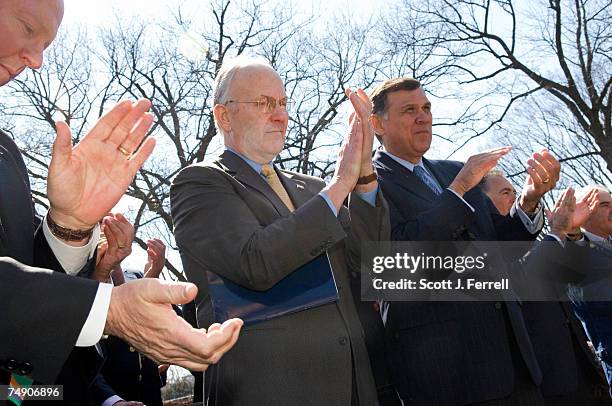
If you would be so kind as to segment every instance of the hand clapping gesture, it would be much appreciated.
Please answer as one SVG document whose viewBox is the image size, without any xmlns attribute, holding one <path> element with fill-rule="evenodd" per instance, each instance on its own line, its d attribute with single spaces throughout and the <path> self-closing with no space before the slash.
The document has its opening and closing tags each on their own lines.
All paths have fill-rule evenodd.
<svg viewBox="0 0 612 406">
<path fill-rule="evenodd" d="M 76 146 L 72 146 L 70 128 L 63 122 L 57 122 L 57 136 L 53 146 L 53 152 L 48 175 L 47 192 L 50 203 L 49 214 L 56 223 L 65 228 L 76 230 L 87 230 L 92 228 L 118 201 L 125 192 L 136 173 L 152 152 L 155 144 L 155 139 L 145 136 L 153 121 L 152 115 L 148 113 L 151 103 L 144 98 L 134 103 L 127 101 L 121 102 L 103 116 L 91 130 Z"/>
</svg>

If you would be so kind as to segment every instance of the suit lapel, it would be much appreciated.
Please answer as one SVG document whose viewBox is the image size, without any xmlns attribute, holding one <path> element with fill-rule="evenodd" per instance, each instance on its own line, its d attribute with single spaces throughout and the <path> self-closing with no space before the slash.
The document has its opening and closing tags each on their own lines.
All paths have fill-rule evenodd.
<svg viewBox="0 0 612 406">
<path fill-rule="evenodd" d="M 433 202 L 438 196 L 422 181 L 411 171 L 381 151 L 377 151 L 374 158 L 380 168 L 389 172 L 389 177 L 392 181 L 416 196 L 429 202 Z"/>
<path fill-rule="evenodd" d="M 278 196 L 261 176 L 261 175 L 255 172 L 252 167 L 241 158 L 235 154 L 229 151 L 224 151 L 216 162 L 218 166 L 241 183 L 244 184 L 262 194 L 274 207 L 281 217 L 290 214 L 290 211 Z"/>
<path fill-rule="evenodd" d="M 292 173 L 287 171 L 281 170 L 282 171 L 277 171 L 278 175 L 290 198 L 296 208 L 301 206 L 308 201 L 312 197 L 312 193 L 307 190 L 307 186 L 305 181 L 298 179 L 296 175 Z"/>
</svg>

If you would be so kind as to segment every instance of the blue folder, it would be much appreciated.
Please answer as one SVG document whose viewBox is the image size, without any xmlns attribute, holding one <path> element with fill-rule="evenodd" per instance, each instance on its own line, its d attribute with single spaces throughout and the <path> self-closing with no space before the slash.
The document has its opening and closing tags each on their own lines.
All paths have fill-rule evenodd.
<svg viewBox="0 0 612 406">
<path fill-rule="evenodd" d="M 207 271 L 209 290 L 216 322 L 222 322 L 228 319 L 236 317 L 240 318 L 244 321 L 246 326 L 262 322 L 274 318 L 334 302 L 338 300 L 338 294 L 336 285 L 327 254 L 323 254 L 297 269 L 268 290 L 263 292 L 251 290 L 234 283 L 227 279 L 218 275 L 213 272 Z"/>
</svg>

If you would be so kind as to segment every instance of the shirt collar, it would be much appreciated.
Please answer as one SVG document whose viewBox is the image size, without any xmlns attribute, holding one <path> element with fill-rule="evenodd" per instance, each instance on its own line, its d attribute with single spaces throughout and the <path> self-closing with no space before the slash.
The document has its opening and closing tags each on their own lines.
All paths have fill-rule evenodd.
<svg viewBox="0 0 612 406">
<path fill-rule="evenodd" d="M 230 152 L 236 155 L 242 159 L 257 173 L 261 175 L 261 169 L 263 165 L 256 162 L 237 152 L 231 148 L 227 146 L 225 146 L 225 150 Z M 268 163 L 272 166 L 274 166 L 272 162 Z"/>
<path fill-rule="evenodd" d="M 591 241 L 594 242 L 604 242 L 609 241 L 609 236 L 608 239 L 592 233 L 586 230 L 582 229 L 583 234 Z"/>
<path fill-rule="evenodd" d="M 412 172 L 414 171 L 414 166 L 419 166 L 426 170 L 423 163 L 422 159 L 420 159 L 418 164 L 415 164 L 411 162 L 398 157 L 393 154 L 389 152 L 388 152 L 383 146 L 381 150 L 391 158 Z"/>
</svg>

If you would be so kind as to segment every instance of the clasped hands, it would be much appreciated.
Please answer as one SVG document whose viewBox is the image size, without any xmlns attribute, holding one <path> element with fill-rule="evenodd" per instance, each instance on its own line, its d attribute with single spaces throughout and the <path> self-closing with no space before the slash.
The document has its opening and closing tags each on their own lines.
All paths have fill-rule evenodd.
<svg viewBox="0 0 612 406">
<path fill-rule="evenodd" d="M 370 121 L 372 103 L 363 89 L 359 89 L 355 92 L 347 88 L 345 92 L 355 111 L 350 115 L 349 124 L 349 131 L 342 142 L 339 152 L 334 174 L 329 185 L 323 190 L 335 205 L 338 210 L 348 195 L 353 191 L 364 193 L 371 192 L 379 186 L 375 178 L 366 184 L 358 184 L 358 179 L 373 175 L 372 153 L 374 138 L 374 131 Z"/>
</svg>

